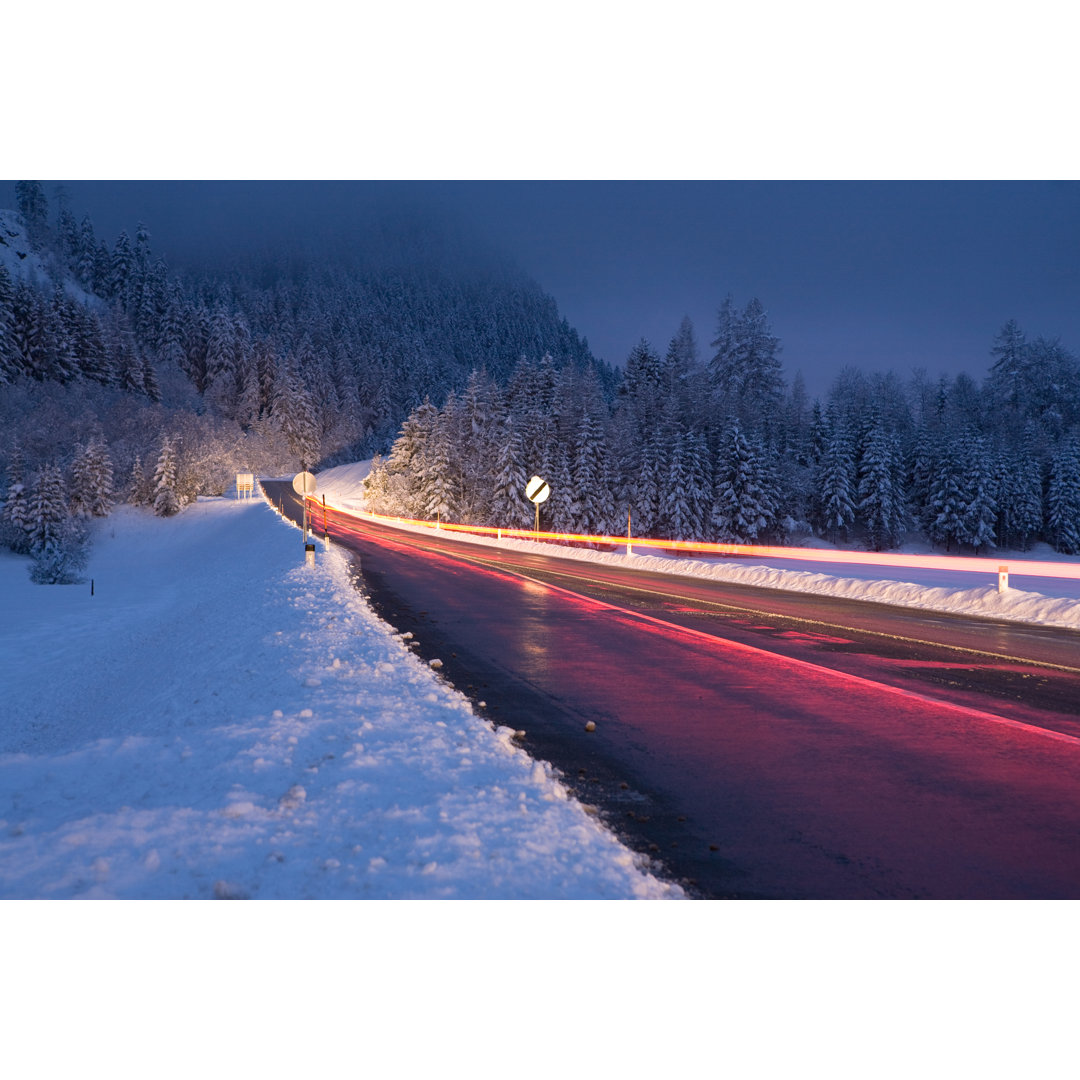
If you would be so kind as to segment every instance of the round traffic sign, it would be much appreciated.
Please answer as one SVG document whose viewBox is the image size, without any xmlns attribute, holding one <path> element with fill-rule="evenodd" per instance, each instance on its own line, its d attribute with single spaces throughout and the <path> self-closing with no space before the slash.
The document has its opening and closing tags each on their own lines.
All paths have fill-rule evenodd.
<svg viewBox="0 0 1080 1080">
<path fill-rule="evenodd" d="M 537 476 L 533 476 L 526 485 L 525 492 L 527 498 L 537 504 L 541 503 L 547 499 L 551 492 L 549 484 L 544 480 Z"/>
<path fill-rule="evenodd" d="M 317 481 L 315 476 L 311 472 L 303 471 L 295 475 L 292 485 L 297 494 L 306 495 L 314 494 L 317 488 Z"/>
</svg>

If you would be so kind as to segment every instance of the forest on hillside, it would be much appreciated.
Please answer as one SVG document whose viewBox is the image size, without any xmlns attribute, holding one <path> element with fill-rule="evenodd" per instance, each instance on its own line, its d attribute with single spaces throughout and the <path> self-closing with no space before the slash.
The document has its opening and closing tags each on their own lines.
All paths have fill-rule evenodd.
<svg viewBox="0 0 1080 1080">
<path fill-rule="evenodd" d="M 522 355 L 550 356 L 556 365 L 591 369 L 610 394 L 618 378 L 612 367 L 598 363 L 537 284 L 507 263 L 481 256 L 416 223 L 377 224 L 349 250 L 324 259 L 310 252 L 283 251 L 197 272 L 175 273 L 152 250 L 149 230 L 142 225 L 106 245 L 86 214 L 79 220 L 63 200 L 51 202 L 40 181 L 21 181 L 14 211 L 0 211 L 0 464 L 0 535 L 10 548 L 37 554 L 41 579 L 68 579 L 85 547 L 88 522 L 119 501 L 151 505 L 159 513 L 174 513 L 196 497 L 224 492 L 238 470 L 276 476 L 363 458 L 389 446 L 404 419 L 428 394 L 439 398 L 463 388 L 474 366 L 503 379 Z"/>
</svg>

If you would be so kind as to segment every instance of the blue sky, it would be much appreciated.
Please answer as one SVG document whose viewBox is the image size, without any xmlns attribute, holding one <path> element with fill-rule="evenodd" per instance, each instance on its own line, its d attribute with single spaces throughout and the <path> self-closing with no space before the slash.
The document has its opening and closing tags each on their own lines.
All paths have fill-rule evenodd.
<svg viewBox="0 0 1080 1080">
<path fill-rule="evenodd" d="M 782 344 L 787 376 L 801 369 L 811 393 L 822 393 L 845 364 L 872 371 L 984 374 L 992 336 L 1007 319 L 1015 317 L 1030 335 L 1060 336 L 1071 349 L 1080 348 L 1080 188 L 1076 182 L 441 181 L 391 182 L 245 181 L 64 182 L 77 218 L 89 211 L 99 235 L 108 239 L 144 220 L 157 250 L 177 265 L 203 254 L 343 236 L 387 207 L 413 206 L 450 221 L 511 257 L 546 289 L 599 356 L 619 364 L 642 335 L 663 351 L 685 313 L 692 318 L 703 353 L 707 353 L 718 305 L 729 291 L 739 305 L 756 296 L 763 302 Z"/>
</svg>

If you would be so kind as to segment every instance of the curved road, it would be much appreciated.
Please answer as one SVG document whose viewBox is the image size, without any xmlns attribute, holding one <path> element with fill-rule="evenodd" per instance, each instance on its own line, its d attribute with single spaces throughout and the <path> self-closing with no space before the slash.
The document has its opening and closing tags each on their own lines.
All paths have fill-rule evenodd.
<svg viewBox="0 0 1080 1080">
<path fill-rule="evenodd" d="M 524 731 L 525 748 L 559 767 L 579 798 L 596 808 L 623 839 L 699 896 L 801 898 L 1059 898 L 1080 896 L 1080 638 L 1077 634 L 639 572 L 446 540 L 346 518 L 329 512 L 329 533 L 357 554 L 358 577 L 376 609 L 398 629 L 413 631 L 420 655 L 443 659 L 446 675 L 494 721 Z M 263 483 L 270 500 L 298 514 L 289 484 Z"/>
</svg>

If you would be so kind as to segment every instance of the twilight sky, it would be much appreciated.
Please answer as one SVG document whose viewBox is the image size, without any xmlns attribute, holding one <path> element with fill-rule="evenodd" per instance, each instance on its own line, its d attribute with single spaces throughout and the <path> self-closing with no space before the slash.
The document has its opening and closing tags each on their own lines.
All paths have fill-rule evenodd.
<svg viewBox="0 0 1080 1080">
<path fill-rule="evenodd" d="M 205 253 L 345 235 L 383 207 L 415 206 L 446 216 L 509 255 L 556 299 L 562 312 L 602 358 L 619 363 L 642 335 L 662 352 L 685 313 L 693 319 L 703 356 L 714 333 L 716 309 L 729 291 L 739 304 L 760 297 L 783 344 L 782 358 L 788 378 L 801 369 L 811 394 L 824 393 L 838 369 L 848 364 L 875 371 L 985 374 L 992 336 L 1007 319 L 1016 318 L 1029 335 L 1059 336 L 1074 351 L 1080 348 L 1080 182 L 420 181 L 416 182 L 212 181 L 65 181 L 74 216 L 89 212 L 98 234 L 111 245 L 120 229 L 146 222 L 154 249 L 178 266 Z M 13 182 L 4 182 L 0 203 L 14 205 Z"/>
</svg>

